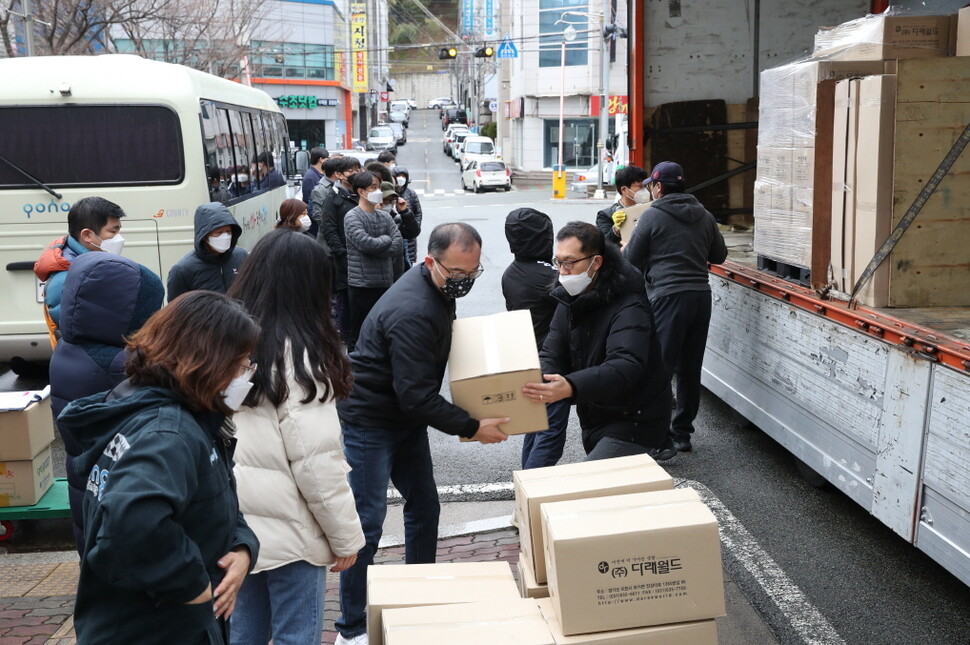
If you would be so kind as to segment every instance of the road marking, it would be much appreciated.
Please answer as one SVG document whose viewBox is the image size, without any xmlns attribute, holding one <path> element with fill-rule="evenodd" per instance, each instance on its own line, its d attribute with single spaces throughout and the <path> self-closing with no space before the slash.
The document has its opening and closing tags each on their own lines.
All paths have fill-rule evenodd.
<svg viewBox="0 0 970 645">
<path fill-rule="evenodd" d="M 722 545 L 761 588 L 806 645 L 845 645 L 845 642 L 828 621 L 760 545 L 754 537 L 723 503 L 704 485 L 693 480 L 675 479 L 676 486 L 694 488 L 717 518 Z M 514 487 L 511 482 L 443 486 L 437 488 L 442 502 L 465 502 L 507 500 Z M 439 538 L 451 537 L 511 527 L 510 516 L 504 516 L 440 528 Z M 386 544 L 382 538 L 381 546 L 398 545 L 403 544 L 403 537 L 388 535 Z M 392 486 L 388 491 L 388 502 L 401 501 L 401 495 Z"/>
</svg>

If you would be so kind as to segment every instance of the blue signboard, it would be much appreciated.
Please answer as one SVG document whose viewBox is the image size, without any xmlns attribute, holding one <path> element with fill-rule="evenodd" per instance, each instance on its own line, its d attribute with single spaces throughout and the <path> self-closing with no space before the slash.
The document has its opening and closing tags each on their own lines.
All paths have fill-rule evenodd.
<svg viewBox="0 0 970 645">
<path fill-rule="evenodd" d="M 518 51 L 516 47 L 509 36 L 506 37 L 499 46 L 496 52 L 496 58 L 505 58 L 509 59 L 518 57 Z"/>
</svg>

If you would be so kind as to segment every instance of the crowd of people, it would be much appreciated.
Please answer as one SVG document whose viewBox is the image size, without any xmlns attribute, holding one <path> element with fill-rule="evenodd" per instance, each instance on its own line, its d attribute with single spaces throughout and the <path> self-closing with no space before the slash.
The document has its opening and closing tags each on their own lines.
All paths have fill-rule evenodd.
<svg viewBox="0 0 970 645">
<path fill-rule="evenodd" d="M 79 643 L 125 642 L 320 643 L 327 567 L 341 575 L 337 644 L 366 644 L 366 574 L 380 543 L 390 483 L 403 495 L 406 563 L 435 562 L 440 509 L 427 428 L 488 444 L 506 441 L 505 418 L 475 419 L 441 394 L 458 299 L 467 295 L 482 272 L 483 238 L 468 223 L 443 223 L 431 230 L 423 259 L 416 253 L 423 212 L 407 171 L 388 155 L 364 164 L 314 148 L 299 196 L 281 203 L 277 226 L 247 252 L 236 245 L 243 231 L 221 199 L 201 205 L 196 211 L 194 249 L 168 271 L 167 291 L 153 272 L 121 255 L 123 209 L 97 196 L 77 201 L 68 214 L 68 235 L 51 243 L 34 269 L 47 283 L 45 312 L 56 344 L 50 370 L 54 408 L 67 451 L 72 518 L 81 564 L 75 623 Z M 550 429 L 524 437 L 522 468 L 554 466 L 564 453 L 570 409 L 575 405 L 588 460 L 646 453 L 662 461 L 689 450 L 699 401 L 700 371 L 711 308 L 706 264 L 723 262 L 727 251 L 713 216 L 686 190 L 682 167 L 665 161 L 649 173 L 632 165 L 617 173 L 618 204 L 597 214 L 596 223 L 571 221 L 556 232 L 549 215 L 528 207 L 507 215 L 505 233 L 514 258 L 501 279 L 507 308 L 531 311 L 543 381 L 524 385 L 522 396 L 546 408 Z M 620 236 L 626 208 L 651 201 L 628 240 Z"/>
</svg>

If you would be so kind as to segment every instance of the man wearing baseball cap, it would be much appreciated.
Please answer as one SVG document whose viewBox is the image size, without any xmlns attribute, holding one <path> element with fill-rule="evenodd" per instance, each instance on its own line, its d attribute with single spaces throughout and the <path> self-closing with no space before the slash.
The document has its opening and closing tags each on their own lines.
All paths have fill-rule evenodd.
<svg viewBox="0 0 970 645">
<path fill-rule="evenodd" d="M 727 258 L 726 244 L 714 218 L 693 195 L 686 193 L 685 174 L 680 164 L 665 160 L 655 166 L 649 177 L 649 189 L 654 200 L 650 208 L 641 216 L 628 244 L 624 248 L 624 256 L 645 275 L 647 294 L 652 306 L 664 366 L 670 375 L 677 374 L 676 409 L 669 429 L 674 446 L 680 452 L 692 451 L 693 422 L 699 407 L 701 371 L 712 308 L 711 292 L 708 280 L 708 263 L 719 264 Z"/>
</svg>

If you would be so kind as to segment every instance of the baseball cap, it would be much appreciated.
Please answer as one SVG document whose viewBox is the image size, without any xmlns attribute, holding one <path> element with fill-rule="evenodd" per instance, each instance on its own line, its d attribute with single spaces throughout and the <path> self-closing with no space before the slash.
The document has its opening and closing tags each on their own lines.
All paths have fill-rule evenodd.
<svg viewBox="0 0 970 645">
<path fill-rule="evenodd" d="M 649 180 L 653 182 L 668 183 L 684 183 L 684 173 L 682 168 L 679 164 L 669 161 L 664 161 L 657 164 L 652 171 Z"/>
<path fill-rule="evenodd" d="M 380 188 L 383 195 L 383 199 L 387 199 L 392 196 L 396 197 L 398 196 L 393 184 L 385 181 L 381 183 Z"/>
</svg>

